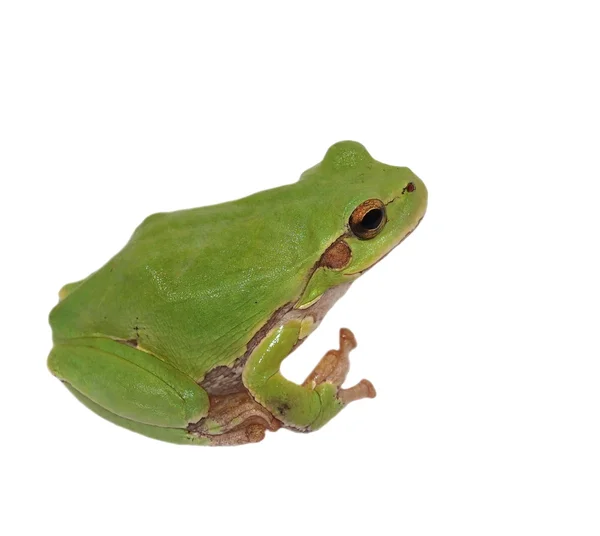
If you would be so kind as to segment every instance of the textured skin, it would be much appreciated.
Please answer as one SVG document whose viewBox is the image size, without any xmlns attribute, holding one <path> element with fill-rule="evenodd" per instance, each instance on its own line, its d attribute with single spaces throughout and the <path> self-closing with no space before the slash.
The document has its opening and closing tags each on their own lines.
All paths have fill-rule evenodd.
<svg viewBox="0 0 600 536">
<path fill-rule="evenodd" d="M 52 351 L 50 363 L 52 371 L 59 377 L 67 379 L 71 385 L 103 407 L 116 411 L 125 418 L 155 426 L 185 428 L 189 422 L 196 422 L 207 414 L 208 396 L 191 378 L 164 361 L 132 347 L 104 337 L 87 337 L 56 344 Z"/>
<path fill-rule="evenodd" d="M 83 281 L 52 311 L 50 319 L 55 341 L 77 337 L 96 336 L 127 340 L 137 339 L 140 347 L 168 362 L 197 381 L 216 365 L 228 365 L 245 352 L 247 343 L 278 307 L 297 300 L 303 292 L 312 268 L 329 245 L 345 232 L 349 217 L 355 207 L 367 198 L 378 198 L 388 202 L 399 194 L 407 180 L 419 181 L 408 168 L 391 167 L 371 160 L 360 161 L 350 145 L 331 149 L 322 164 L 307 171 L 297 183 L 261 192 L 243 199 L 218 205 L 149 216 L 138 228 L 127 245 L 103 267 Z M 393 246 L 397 237 L 388 223 L 388 232 L 371 241 L 361 241 L 353 237 L 349 239 L 356 271 L 363 269 Z M 332 271 L 333 281 L 320 281 L 310 296 L 317 295 L 342 279 Z M 401 233 L 412 222 L 402 221 Z M 404 214 L 410 214 L 411 206 L 404 206 Z M 350 169 L 339 164 L 355 164 Z"/>
<path fill-rule="evenodd" d="M 60 293 L 61 301 L 49 315 L 55 344 L 49 359 L 49 368 L 93 411 L 126 428 L 167 441 L 206 444 L 205 437 L 192 437 L 185 430 L 186 424 L 197 423 L 209 413 L 208 395 L 198 384 L 218 366 L 230 366 L 243 356 L 249 357 L 253 370 L 244 371 L 244 380 L 254 400 L 264 400 L 259 378 L 252 376 L 260 356 L 248 346 L 251 340 L 259 351 L 269 332 L 290 323 L 290 312 L 276 325 L 267 324 L 277 310 L 296 311 L 290 337 L 275 353 L 277 365 L 294 349 L 297 341 L 312 330 L 311 305 L 333 287 L 345 286 L 387 254 L 415 228 L 425 212 L 427 193 L 423 184 L 408 168 L 385 165 L 372 159 L 363 146 L 355 142 L 340 142 L 330 148 L 322 162 L 304 173 L 298 182 L 219 205 L 152 215 L 137 228 L 127 245 L 101 268 L 82 281 L 64 286 Z M 303 392 L 297 406 L 288 411 L 290 427 L 303 428 L 305 421 L 318 428 L 341 409 L 332 384 L 323 384 L 316 395 Z M 352 212 L 367 199 L 378 199 L 386 205 L 387 223 L 376 237 L 365 241 L 353 235 L 348 224 Z M 331 410 L 300 406 L 325 395 Z M 288 397 L 270 385 L 267 395 L 274 400 Z M 230 445 L 246 441 L 237 432 Z M 291 389 L 286 380 L 281 389 Z M 262 404 L 274 414 L 268 403 Z"/>
</svg>

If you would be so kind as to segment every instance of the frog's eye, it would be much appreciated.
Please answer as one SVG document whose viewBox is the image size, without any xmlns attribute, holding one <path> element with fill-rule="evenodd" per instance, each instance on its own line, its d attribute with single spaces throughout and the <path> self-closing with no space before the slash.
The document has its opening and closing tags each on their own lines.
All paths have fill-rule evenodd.
<svg viewBox="0 0 600 536">
<path fill-rule="evenodd" d="M 383 228 L 386 222 L 386 213 L 384 204 L 379 199 L 370 199 L 365 201 L 354 210 L 349 221 L 350 228 L 354 235 L 361 239 L 370 239 L 376 236 Z"/>
</svg>

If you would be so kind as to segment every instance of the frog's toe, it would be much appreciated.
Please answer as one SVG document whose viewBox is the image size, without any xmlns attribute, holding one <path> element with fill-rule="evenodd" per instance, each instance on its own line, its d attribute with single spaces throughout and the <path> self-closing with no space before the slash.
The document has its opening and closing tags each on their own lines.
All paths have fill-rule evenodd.
<svg viewBox="0 0 600 536">
<path fill-rule="evenodd" d="M 329 350 L 304 382 L 302 386 L 314 388 L 322 384 L 327 383 L 332 384 L 337 390 L 337 398 L 344 405 L 357 400 L 365 398 L 374 398 L 376 395 L 376 391 L 373 385 L 369 380 L 363 379 L 358 384 L 348 388 L 341 387 L 348 373 L 350 364 L 349 357 L 350 352 L 357 346 L 356 338 L 352 332 L 345 327 L 340 330 L 339 342 L 340 346 L 338 350 Z"/>
<path fill-rule="evenodd" d="M 376 391 L 373 385 L 369 380 L 363 379 L 357 384 L 349 388 L 343 389 L 339 389 L 338 393 L 338 397 L 342 402 L 345 405 L 353 401 L 365 398 L 375 398 L 376 394 Z"/>
<path fill-rule="evenodd" d="M 339 338 L 339 350 L 329 350 L 302 384 L 305 386 L 314 387 L 324 382 L 328 382 L 338 387 L 342 385 L 348 373 L 350 365 L 349 354 L 357 345 L 356 339 L 352 331 L 346 328 L 341 328 Z"/>
<path fill-rule="evenodd" d="M 339 351 L 344 353 L 348 356 L 350 352 L 357 347 L 357 342 L 355 337 L 353 333 L 350 329 L 346 328 L 341 328 L 340 330 L 339 341 L 340 347 Z"/>
</svg>

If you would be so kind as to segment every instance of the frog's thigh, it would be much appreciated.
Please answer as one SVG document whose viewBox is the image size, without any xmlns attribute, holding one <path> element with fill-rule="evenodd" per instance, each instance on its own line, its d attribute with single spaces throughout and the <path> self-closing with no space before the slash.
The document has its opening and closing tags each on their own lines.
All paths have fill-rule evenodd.
<svg viewBox="0 0 600 536">
<path fill-rule="evenodd" d="M 75 389 L 67 383 L 65 383 L 66 387 L 87 407 L 98 415 L 115 424 L 129 430 L 146 436 L 151 438 L 178 444 L 208 445 L 212 444 L 211 439 L 207 437 L 198 437 L 197 435 L 191 434 L 185 429 L 181 428 L 169 428 L 145 424 L 121 417 L 109 411 L 94 402 Z"/>
<path fill-rule="evenodd" d="M 114 340 L 101 338 L 83 338 L 55 345 L 48 359 L 48 366 L 53 373 L 93 404 L 123 419 L 151 426 L 174 428 L 185 428 L 189 423 L 197 421 L 207 415 L 209 403 L 207 393 L 189 377 L 152 355 Z"/>
<path fill-rule="evenodd" d="M 347 330 L 343 330 L 341 350 L 328 352 L 319 365 L 303 385 L 296 384 L 284 378 L 279 370 L 282 362 L 293 349 L 300 340 L 301 324 L 300 320 L 293 320 L 274 329 L 254 350 L 244 368 L 243 379 L 245 385 L 254 398 L 287 426 L 305 431 L 314 430 L 322 426 L 337 414 L 346 405 L 353 400 L 376 396 L 371 383 L 364 380 L 358 385 L 345 390 L 340 387 L 347 373 L 347 356 L 349 349 L 344 347 L 343 339 Z M 340 354 L 332 367 L 328 366 L 331 354 Z M 328 374 L 321 373 L 324 368 L 332 369 Z"/>
</svg>

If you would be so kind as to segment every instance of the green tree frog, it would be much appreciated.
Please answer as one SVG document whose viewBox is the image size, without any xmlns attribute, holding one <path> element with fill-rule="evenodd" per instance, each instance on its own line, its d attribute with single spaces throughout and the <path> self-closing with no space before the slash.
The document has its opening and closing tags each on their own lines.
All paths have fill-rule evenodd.
<svg viewBox="0 0 600 536">
<path fill-rule="evenodd" d="M 357 345 L 351 330 L 340 330 L 339 349 L 328 351 L 302 385 L 289 381 L 280 372 L 281 364 L 319 324 L 328 310 L 358 277 L 386 255 L 415 229 L 426 211 L 427 193 L 424 183 L 407 168 L 386 165 L 373 159 L 360 143 L 344 141 L 331 146 L 320 163 L 304 172 L 297 182 L 218 205 L 151 215 L 138 227 L 125 247 L 91 276 L 63 287 L 50 317 L 54 343 L 47 366 L 87 408 L 118 425 L 153 438 L 178 443 L 204 445 L 236 445 L 260 441 L 268 430 L 283 428 L 307 432 L 321 428 L 352 401 L 376 396 L 373 386 L 367 379 L 347 388 L 342 387 L 349 368 L 349 352 Z"/>
</svg>

